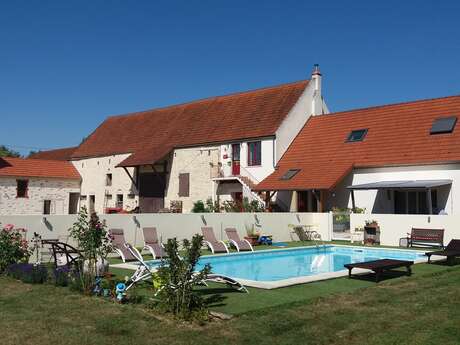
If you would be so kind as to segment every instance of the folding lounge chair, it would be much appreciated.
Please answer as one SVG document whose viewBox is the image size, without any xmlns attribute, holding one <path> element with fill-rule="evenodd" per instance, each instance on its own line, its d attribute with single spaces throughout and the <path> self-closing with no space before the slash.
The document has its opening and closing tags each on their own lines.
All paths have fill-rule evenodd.
<svg viewBox="0 0 460 345">
<path fill-rule="evenodd" d="M 236 248 L 238 252 L 243 251 L 254 251 L 253 247 L 252 246 L 249 241 L 245 240 L 241 240 L 236 229 L 234 228 L 226 228 L 225 231 L 228 238 L 232 245 Z"/>
<path fill-rule="evenodd" d="M 137 260 L 137 259 L 131 252 L 127 250 L 125 244 L 127 244 L 124 237 L 124 231 L 121 229 L 109 229 L 109 235 L 112 241 L 112 245 L 113 245 L 115 250 L 120 256 L 123 261 L 124 262 L 128 261 Z M 137 249 L 133 247 L 132 247 L 135 252 L 141 257 L 141 255 Z"/>
<path fill-rule="evenodd" d="M 450 265 L 452 263 L 454 258 L 456 257 L 460 257 L 460 239 L 452 239 L 444 250 L 434 251 L 425 253 L 426 256 L 428 256 L 428 263 L 432 262 L 431 261 L 431 256 L 434 255 L 443 256 L 447 257 L 447 260 Z"/>
<path fill-rule="evenodd" d="M 165 252 L 163 244 L 159 242 L 156 228 L 154 227 L 144 227 L 143 229 L 144 241 L 144 248 L 142 249 L 146 249 L 149 250 L 152 255 L 154 259 L 161 258 L 163 258 L 167 256 L 166 252 Z"/>
<path fill-rule="evenodd" d="M 212 252 L 213 254 L 218 253 L 227 253 L 229 252 L 227 247 L 223 241 L 219 241 L 217 240 L 213 231 L 212 227 L 202 227 L 202 233 L 204 238 L 204 242 Z"/>
<path fill-rule="evenodd" d="M 129 280 L 126 289 L 127 290 L 134 285 L 140 281 L 142 281 L 151 278 L 152 274 L 152 270 L 146 263 L 143 259 L 138 250 L 128 243 L 125 243 L 124 246 L 127 252 L 128 252 L 139 262 L 139 266 Z"/>
</svg>

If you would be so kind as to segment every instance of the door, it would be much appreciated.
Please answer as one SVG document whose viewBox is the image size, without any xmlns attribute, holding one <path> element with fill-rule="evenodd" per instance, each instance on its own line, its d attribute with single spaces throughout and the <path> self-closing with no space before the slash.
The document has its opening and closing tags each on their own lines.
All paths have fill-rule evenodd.
<svg viewBox="0 0 460 345">
<path fill-rule="evenodd" d="M 95 212 L 95 195 L 90 195 L 89 198 L 89 213 L 91 214 Z"/>
<path fill-rule="evenodd" d="M 77 214 L 78 212 L 78 205 L 80 197 L 80 194 L 78 193 L 69 193 L 69 208 L 68 213 L 71 214 Z"/>
<path fill-rule="evenodd" d="M 232 175 L 240 175 L 240 144 L 232 144 Z"/>
</svg>

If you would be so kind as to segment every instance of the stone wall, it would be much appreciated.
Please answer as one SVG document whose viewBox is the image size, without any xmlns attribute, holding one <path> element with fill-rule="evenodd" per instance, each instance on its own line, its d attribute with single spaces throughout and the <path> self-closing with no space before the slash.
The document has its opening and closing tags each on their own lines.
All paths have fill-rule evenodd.
<svg viewBox="0 0 460 345">
<path fill-rule="evenodd" d="M 15 177 L 2 177 L 0 180 L 0 215 L 38 215 L 43 214 L 44 206 L 44 200 L 51 200 L 51 214 L 63 215 L 68 214 L 69 206 L 69 193 L 79 193 L 80 189 L 80 181 L 76 180 L 44 178 L 28 178 L 28 198 L 17 198 L 17 183 Z M 19 179 L 26 179 L 22 177 Z"/>
<path fill-rule="evenodd" d="M 193 203 L 199 200 L 205 200 L 212 197 L 214 193 L 213 188 L 214 183 L 211 179 L 212 166 L 217 166 L 219 159 L 219 146 L 210 146 L 208 147 L 199 147 L 178 149 L 174 150 L 172 162 L 169 168 L 170 173 L 168 174 L 167 188 L 165 196 L 165 207 L 169 207 L 171 201 L 178 200 L 182 201 L 183 205 L 183 212 L 190 212 L 193 207 Z M 179 173 L 190 173 L 190 192 L 189 197 L 179 197 Z"/>
<path fill-rule="evenodd" d="M 115 168 L 119 163 L 127 158 L 131 154 L 121 154 L 119 155 L 114 155 L 77 160 L 72 162 L 82 177 L 81 194 L 83 198 L 80 204 L 89 208 L 90 195 L 95 195 L 95 211 L 98 213 L 103 213 L 105 208 L 110 207 L 116 207 L 116 202 L 117 194 L 123 195 L 123 209 L 134 209 L 138 204 L 138 198 L 136 188 L 127 174 L 122 168 Z M 112 174 L 112 185 L 107 187 L 106 178 L 107 174 Z M 134 168 L 128 168 L 129 173 L 134 177 Z"/>
</svg>

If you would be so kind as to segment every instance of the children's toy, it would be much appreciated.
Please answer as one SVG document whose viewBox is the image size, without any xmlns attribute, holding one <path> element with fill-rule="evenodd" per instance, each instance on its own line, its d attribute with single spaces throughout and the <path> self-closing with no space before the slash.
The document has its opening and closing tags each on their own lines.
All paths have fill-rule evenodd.
<svg viewBox="0 0 460 345">
<path fill-rule="evenodd" d="M 272 245 L 272 236 L 270 235 L 263 235 L 259 237 L 259 244 L 262 245 Z"/>
<path fill-rule="evenodd" d="M 118 283 L 116 286 L 116 297 L 119 302 L 121 302 L 125 299 L 126 295 L 126 285 L 123 283 Z"/>
</svg>

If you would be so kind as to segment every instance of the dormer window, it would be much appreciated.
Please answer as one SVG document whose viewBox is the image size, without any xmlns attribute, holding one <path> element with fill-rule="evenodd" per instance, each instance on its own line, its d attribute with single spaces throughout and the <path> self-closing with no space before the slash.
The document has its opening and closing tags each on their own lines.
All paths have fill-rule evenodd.
<svg viewBox="0 0 460 345">
<path fill-rule="evenodd" d="M 352 130 L 348 136 L 346 141 L 349 142 L 354 142 L 363 141 L 367 133 L 368 129 L 359 129 L 357 130 Z"/>
<path fill-rule="evenodd" d="M 289 180 L 293 178 L 300 170 L 301 169 L 289 169 L 284 175 L 280 177 L 280 180 Z"/>
<path fill-rule="evenodd" d="M 439 134 L 452 133 L 455 127 L 457 121 L 457 117 L 456 116 L 452 116 L 450 117 L 446 117 L 435 119 L 432 125 L 430 132 L 431 135 L 435 134 Z"/>
</svg>

